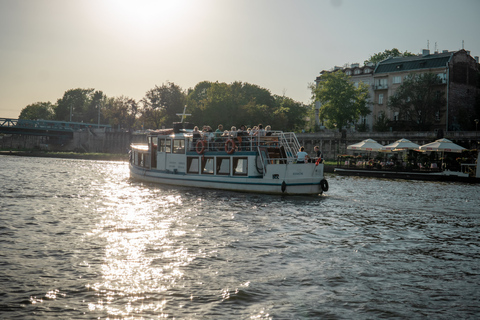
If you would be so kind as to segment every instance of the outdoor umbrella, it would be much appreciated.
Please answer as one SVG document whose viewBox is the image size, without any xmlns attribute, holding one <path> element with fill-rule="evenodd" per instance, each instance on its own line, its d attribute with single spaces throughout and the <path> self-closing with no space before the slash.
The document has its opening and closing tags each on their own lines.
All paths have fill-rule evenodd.
<svg viewBox="0 0 480 320">
<path fill-rule="evenodd" d="M 447 139 L 443 138 L 427 144 L 423 145 L 418 148 L 418 150 L 423 151 L 430 151 L 449 152 L 453 152 L 460 153 L 464 150 L 466 150 L 466 148 L 464 148 L 458 145 Z"/>
<path fill-rule="evenodd" d="M 419 148 L 419 145 L 410 141 L 410 140 L 402 138 L 402 139 L 395 141 L 395 142 L 385 146 L 383 147 L 387 150 L 393 151 L 408 150 L 414 150 Z"/>
<path fill-rule="evenodd" d="M 352 150 L 371 151 L 380 151 L 384 150 L 384 146 L 371 139 L 367 139 L 352 145 L 347 146 L 347 150 Z"/>
<path fill-rule="evenodd" d="M 418 150 L 423 151 L 429 151 L 442 152 L 442 169 L 443 167 L 444 153 L 447 152 L 461 153 L 461 152 L 466 149 L 458 145 L 447 139 L 443 138 L 427 144 L 423 145 L 418 148 Z"/>
</svg>

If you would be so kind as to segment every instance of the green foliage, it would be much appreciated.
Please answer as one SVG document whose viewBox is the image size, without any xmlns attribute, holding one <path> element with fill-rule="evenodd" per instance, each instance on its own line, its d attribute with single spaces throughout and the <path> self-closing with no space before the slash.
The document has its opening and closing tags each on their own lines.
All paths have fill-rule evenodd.
<svg viewBox="0 0 480 320">
<path fill-rule="evenodd" d="M 288 97 L 273 95 L 266 89 L 253 84 L 238 82 L 234 82 L 230 84 L 204 81 L 197 84 L 193 89 L 189 89 L 188 93 L 173 83 L 169 82 L 161 86 L 157 86 L 146 92 L 145 97 L 139 102 L 127 97 L 107 97 L 100 91 L 79 88 L 66 91 L 61 99 L 57 99 L 57 106 L 50 103 L 40 102 L 28 106 L 23 109 L 19 118 L 24 119 L 49 119 L 61 121 L 69 121 L 72 113 L 71 121 L 78 122 L 97 123 L 100 108 L 101 123 L 109 123 L 113 128 L 130 129 L 134 128 L 155 129 L 163 126 L 171 127 L 173 123 L 181 120 L 177 113 L 182 113 L 186 103 L 188 113 L 193 115 L 185 120 L 200 126 L 209 125 L 216 129 L 218 124 L 223 124 L 225 129 L 243 124 L 252 127 L 261 123 L 265 126 L 270 124 L 273 130 L 277 129 L 287 131 L 304 129 L 305 119 L 310 110 L 307 106 Z"/>
<path fill-rule="evenodd" d="M 343 71 L 339 71 L 332 73 L 327 73 L 323 75 L 317 87 L 312 87 L 312 91 L 315 101 L 320 101 L 321 105 L 319 112 L 319 119 L 323 121 L 327 128 L 337 128 L 340 130 L 349 123 L 357 121 L 360 116 L 365 116 L 371 113 L 367 100 L 369 96 L 368 91 L 368 86 L 362 83 L 356 88 L 347 75 Z"/>
<path fill-rule="evenodd" d="M 148 91 L 147 92 L 144 99 L 142 99 L 143 106 L 142 113 L 142 119 L 145 124 L 146 128 L 158 129 L 163 125 L 167 127 L 172 127 L 173 122 L 178 122 L 182 119 L 175 114 L 184 112 L 183 111 L 186 99 L 186 92 L 172 82 L 168 82 L 160 87 L 155 85 L 155 88 Z"/>
<path fill-rule="evenodd" d="M 98 108 L 101 108 L 105 97 L 101 91 L 96 91 L 93 89 L 84 89 L 78 88 L 76 89 L 72 89 L 65 92 L 62 98 L 57 100 L 57 104 L 55 111 L 54 119 L 60 121 L 70 121 L 70 111 L 72 115 L 71 121 L 76 122 L 96 123 L 98 120 Z"/>
<path fill-rule="evenodd" d="M 370 56 L 370 58 L 364 62 L 366 64 L 370 62 L 376 64 L 390 57 L 395 57 L 401 56 L 403 57 L 408 56 L 412 56 L 416 55 L 407 51 L 406 51 L 402 53 L 396 48 L 391 49 L 393 50 L 385 50 L 384 52 L 380 52 Z"/>
<path fill-rule="evenodd" d="M 291 99 L 286 97 L 276 96 L 272 96 L 268 90 L 252 84 L 239 82 L 234 82 L 230 84 L 215 82 L 200 82 L 194 89 L 190 91 L 187 100 L 187 111 L 193 115 L 188 121 L 200 125 L 209 125 L 215 128 L 218 124 L 222 124 L 226 130 L 233 126 L 238 127 L 243 124 L 251 127 L 262 123 L 264 126 L 271 125 L 273 130 L 277 129 L 286 130 L 294 130 L 304 125 L 304 118 L 308 109 L 306 106 Z"/>
<path fill-rule="evenodd" d="M 380 132 L 384 132 L 388 131 L 390 127 L 389 122 L 390 122 L 386 115 L 384 111 L 380 111 L 378 117 L 377 115 L 376 120 L 373 126 L 374 131 Z"/>
<path fill-rule="evenodd" d="M 38 103 L 31 104 L 22 109 L 18 119 L 31 120 L 52 120 L 54 117 L 54 110 L 55 106 L 49 102 L 36 102 Z"/>
<path fill-rule="evenodd" d="M 439 90 L 438 84 L 440 83 L 438 77 L 433 73 L 409 75 L 398 89 L 393 96 L 389 98 L 388 106 L 393 110 L 399 112 L 399 119 L 404 121 L 410 126 L 420 131 L 429 131 L 435 120 L 435 115 L 440 113 L 445 104 L 444 93 Z"/>
<path fill-rule="evenodd" d="M 109 123 L 113 128 L 130 129 L 134 128 L 139 108 L 138 103 L 133 99 L 122 96 L 115 98 L 108 98 L 105 103 L 104 114 L 105 118 L 108 119 Z"/>
</svg>

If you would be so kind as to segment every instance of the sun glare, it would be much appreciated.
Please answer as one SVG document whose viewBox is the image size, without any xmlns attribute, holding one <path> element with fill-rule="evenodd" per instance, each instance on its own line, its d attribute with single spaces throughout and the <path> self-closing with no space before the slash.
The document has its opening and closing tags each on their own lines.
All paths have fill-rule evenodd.
<svg viewBox="0 0 480 320">
<path fill-rule="evenodd" d="M 108 3 L 109 13 L 113 19 L 126 25 L 131 28 L 149 29 L 157 27 L 167 27 L 181 19 L 184 14 L 188 9 L 187 0 L 109 0 Z"/>
</svg>

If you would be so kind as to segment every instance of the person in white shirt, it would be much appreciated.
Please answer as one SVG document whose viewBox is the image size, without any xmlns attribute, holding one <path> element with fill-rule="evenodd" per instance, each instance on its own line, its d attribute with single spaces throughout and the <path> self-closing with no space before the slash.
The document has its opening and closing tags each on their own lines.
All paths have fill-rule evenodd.
<svg viewBox="0 0 480 320">
<path fill-rule="evenodd" d="M 304 147 L 302 146 L 297 154 L 297 163 L 305 163 L 306 160 L 309 159 L 308 153 L 304 151 Z"/>
</svg>

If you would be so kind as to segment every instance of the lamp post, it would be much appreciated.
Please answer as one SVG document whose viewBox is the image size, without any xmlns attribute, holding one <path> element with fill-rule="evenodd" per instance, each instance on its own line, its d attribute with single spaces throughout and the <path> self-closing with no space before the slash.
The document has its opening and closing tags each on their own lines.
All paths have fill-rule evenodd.
<svg viewBox="0 0 480 320">
<path fill-rule="evenodd" d="M 478 149 L 478 142 L 477 133 L 477 129 L 479 121 L 479 119 L 475 119 L 474 122 L 476 123 L 475 138 L 477 146 Z"/>
</svg>

